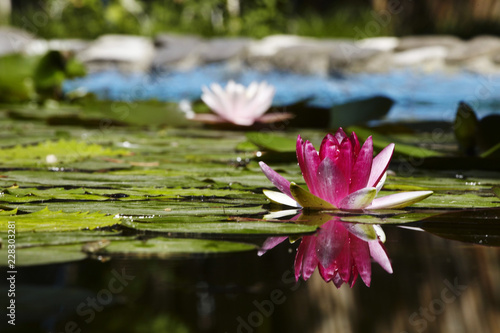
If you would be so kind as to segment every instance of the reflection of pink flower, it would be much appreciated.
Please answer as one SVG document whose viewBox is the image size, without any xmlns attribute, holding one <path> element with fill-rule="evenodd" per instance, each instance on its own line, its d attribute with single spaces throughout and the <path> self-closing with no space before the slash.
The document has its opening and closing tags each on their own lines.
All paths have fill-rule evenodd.
<svg viewBox="0 0 500 333">
<path fill-rule="evenodd" d="M 327 282 L 332 281 L 338 289 L 344 282 L 352 287 L 359 275 L 366 285 L 370 287 L 371 277 L 371 262 L 372 258 L 382 266 L 388 273 L 392 273 L 392 266 L 380 238 L 374 239 L 362 239 L 362 233 L 356 232 L 355 225 L 335 220 L 330 220 L 322 225 L 316 234 L 302 237 L 295 259 L 295 276 L 297 281 L 301 275 L 304 280 L 308 280 L 318 266 L 321 277 Z M 266 240 L 259 254 L 260 255 L 284 241 L 287 237 L 271 237 Z M 379 233 L 384 233 L 380 228 Z"/>
<path fill-rule="evenodd" d="M 274 87 L 264 82 L 259 83 L 253 82 L 247 87 L 230 80 L 224 89 L 219 85 L 215 83 L 210 85 L 210 89 L 206 87 L 202 87 L 203 93 L 201 98 L 205 103 L 216 115 L 210 114 L 200 114 L 195 116 L 195 119 L 208 123 L 231 123 L 242 126 L 250 126 L 257 122 L 265 123 L 278 121 L 290 118 L 290 114 L 282 113 L 280 114 L 274 113 L 263 115 L 271 106 L 275 91 Z"/>
<path fill-rule="evenodd" d="M 296 151 L 298 162 L 309 192 L 286 180 L 263 162 L 260 163 L 261 168 L 267 177 L 282 193 L 268 191 L 264 192 L 270 200 L 290 206 L 314 209 L 338 209 L 349 210 L 370 209 L 401 208 L 422 200 L 431 195 L 433 191 L 419 191 L 399 193 L 377 198 L 375 198 L 385 181 L 387 168 L 394 150 L 394 144 L 390 144 L 381 151 L 377 156 L 373 157 L 373 145 L 371 135 L 361 147 L 358 139 L 354 131 L 349 138 L 340 127 L 335 135 L 329 134 L 325 136 L 318 152 L 309 141 L 304 141 L 298 135 Z"/>
<path fill-rule="evenodd" d="M 367 241 L 360 238 L 347 230 L 344 223 L 331 220 L 322 225 L 320 230 L 316 235 L 303 237 L 298 249 L 295 260 L 295 276 L 297 280 L 301 276 L 305 281 L 309 278 L 317 266 L 322 277 L 326 282 L 332 281 L 338 289 L 343 283 L 347 283 L 352 287 L 359 275 L 366 285 L 370 287 L 371 277 L 371 260 L 372 258 L 382 266 L 388 273 L 392 273 L 392 266 L 380 239 Z"/>
</svg>

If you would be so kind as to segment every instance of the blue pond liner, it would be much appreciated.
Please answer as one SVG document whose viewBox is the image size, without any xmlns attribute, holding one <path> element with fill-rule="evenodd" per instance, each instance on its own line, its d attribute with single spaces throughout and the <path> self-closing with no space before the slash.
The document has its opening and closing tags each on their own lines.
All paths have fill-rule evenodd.
<svg viewBox="0 0 500 333">
<path fill-rule="evenodd" d="M 90 74 L 85 77 L 65 81 L 63 87 L 64 92 L 82 88 L 97 95 L 101 99 L 135 101 L 155 99 L 162 101 L 179 101 L 184 99 L 193 100 L 199 99 L 202 85 L 207 86 L 214 82 L 224 85 L 231 80 L 247 85 L 254 81 L 266 81 L 276 87 L 276 94 L 272 105 L 277 107 L 289 105 L 307 99 L 311 105 L 325 108 L 351 101 L 371 97 L 375 95 L 383 95 L 391 98 L 396 102 L 387 117 L 388 121 L 411 120 L 427 120 L 450 121 L 454 119 L 458 101 L 469 102 L 476 110 L 480 117 L 493 113 L 500 113 L 500 75 L 483 75 L 464 71 L 453 73 L 424 73 L 412 70 L 399 70 L 386 73 L 372 73 L 350 74 L 332 77 L 309 76 L 277 71 L 261 72 L 250 69 L 236 72 L 221 64 L 201 66 L 191 71 L 159 72 L 126 74 L 118 71 L 106 71 Z"/>
</svg>

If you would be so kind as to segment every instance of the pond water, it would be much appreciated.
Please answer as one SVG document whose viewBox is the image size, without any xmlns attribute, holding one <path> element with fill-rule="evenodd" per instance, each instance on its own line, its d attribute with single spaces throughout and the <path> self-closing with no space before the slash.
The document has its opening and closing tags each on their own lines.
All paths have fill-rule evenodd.
<svg viewBox="0 0 500 333">
<path fill-rule="evenodd" d="M 195 256 L 167 260 L 115 258 L 105 263 L 89 260 L 72 264 L 41 266 L 19 270 L 19 320 L 33 323 L 18 331 L 43 332 L 65 332 L 64 327 L 71 324 L 85 332 L 346 332 L 495 332 L 499 325 L 500 290 L 497 282 L 500 277 L 500 249 L 447 240 L 431 234 L 393 227 L 386 227 L 387 238 L 386 247 L 395 272 L 391 275 L 373 263 L 372 285 L 369 289 L 359 280 L 352 289 L 345 286 L 337 290 L 332 283 L 326 283 L 316 274 L 306 282 L 301 281 L 296 285 L 293 275 L 293 261 L 297 244 L 283 243 L 261 257 L 254 252 L 213 256 Z M 118 282 L 110 287 L 110 283 L 116 279 L 116 272 L 127 275 L 123 287 Z M 106 291 L 113 288 L 120 289 L 110 297 Z M 98 300 L 92 306 L 92 299 Z"/>
<path fill-rule="evenodd" d="M 474 106 L 480 117 L 493 113 L 500 113 L 500 97 L 497 92 L 500 87 L 500 75 L 487 75 L 463 71 L 446 73 L 430 73 L 414 70 L 396 70 L 386 73 L 368 73 L 335 75 L 331 77 L 308 76 L 284 72 L 261 72 L 253 70 L 234 71 L 224 65 L 208 65 L 186 72 L 157 72 L 146 74 L 125 74 L 115 71 L 106 71 L 92 74 L 83 78 L 66 81 L 63 89 L 67 92 L 80 88 L 96 94 L 101 98 L 115 100 L 146 100 L 155 99 L 163 101 L 197 100 L 201 94 L 201 86 L 217 82 L 224 86 L 229 79 L 247 85 L 251 82 L 264 80 L 276 87 L 276 94 L 273 104 L 278 107 L 293 104 L 303 100 L 309 100 L 310 105 L 327 108 L 335 105 L 379 95 L 390 97 L 396 102 L 387 117 L 390 121 L 418 120 L 452 121 L 455 116 L 457 102 L 463 100 Z"/>
<path fill-rule="evenodd" d="M 461 156 L 450 128 L 443 129 L 438 141 L 430 129 L 414 128 L 409 124 L 382 133 L 382 128 L 345 128 L 356 131 L 363 141 L 372 133 L 376 152 L 392 141 L 397 146 L 381 196 L 403 191 L 434 191 L 433 195 L 409 208 L 316 215 L 279 214 L 284 207 L 268 202 L 262 191 L 274 188 L 257 164 L 263 160 L 290 181 L 304 183 L 295 155 L 295 143 L 298 133 L 318 147 L 327 129 L 288 128 L 284 131 L 265 129 L 260 131 L 220 130 L 184 121 L 181 126 L 160 126 L 146 115 L 152 109 L 165 114 L 168 106 L 142 103 L 124 116 L 145 121 L 126 125 L 107 122 L 111 103 L 96 101 L 89 105 L 61 104 L 53 109 L 22 105 L 3 106 L 0 111 L 0 228 L 2 268 L 7 273 L 7 244 L 9 225 L 16 225 L 16 327 L 3 319 L 0 323 L 2 332 L 316 332 L 495 332 L 500 325 L 500 210 L 500 176 L 497 159 Z M 445 106 L 454 109 L 458 101 L 474 94 L 473 86 L 480 77 L 466 72 L 453 76 L 416 75 L 404 72 L 366 77 L 362 75 L 328 80 L 312 78 L 291 93 L 284 85 L 277 85 L 277 106 L 313 96 L 312 103 L 327 106 L 354 98 L 368 97 L 379 91 L 395 99 L 399 106 L 391 110 L 389 120 L 413 119 L 403 106 L 414 105 L 417 119 L 435 119 L 435 111 Z M 199 85 L 213 80 L 204 72 L 216 75 L 218 67 L 208 67 L 189 74 L 170 74 L 153 81 L 153 76 L 122 76 L 112 72 L 97 74 L 65 84 L 67 91 L 82 85 L 106 99 L 199 98 Z M 494 110 L 497 101 L 493 95 L 480 100 L 484 114 Z M 280 80 L 292 82 L 298 77 L 276 73 L 266 78 L 273 85 Z M 372 225 L 381 225 L 387 237 L 383 247 L 373 235 L 378 229 Z M 258 77 L 256 73 L 241 74 L 243 83 Z M 327 262 L 333 265 L 319 275 L 317 265 Z M 330 219 L 339 224 L 324 238 Z M 3 296 L 11 285 L 5 279 L 0 283 Z M 340 284 L 339 275 L 347 282 L 338 289 L 325 276 Z M 271 242 L 264 255 L 258 250 Z M 301 265 L 293 263 L 301 252 Z M 298 265 L 301 278 L 294 282 Z M 454 119 L 442 113 L 444 121 Z M 350 93 L 339 94 L 339 87 Z M 219 72 L 218 80 L 226 80 Z"/>
</svg>

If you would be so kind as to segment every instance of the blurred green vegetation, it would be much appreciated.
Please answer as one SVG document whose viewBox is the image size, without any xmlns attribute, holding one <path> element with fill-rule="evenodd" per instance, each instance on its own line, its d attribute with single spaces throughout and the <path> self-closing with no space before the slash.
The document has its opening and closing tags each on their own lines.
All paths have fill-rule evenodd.
<svg viewBox="0 0 500 333">
<path fill-rule="evenodd" d="M 85 75 L 86 71 L 83 65 L 74 58 L 73 55 L 57 51 L 49 51 L 45 55 L 39 56 L 33 56 L 17 54 L 8 55 L 0 57 L 0 99 L 0 103 L 17 103 L 29 101 L 35 101 L 42 102 L 48 99 L 62 99 L 62 92 L 61 87 L 64 80 L 67 79 Z"/>
<path fill-rule="evenodd" d="M 324 9 L 317 4 L 283 0 L 255 0 L 251 1 L 233 0 L 177 0 L 173 1 L 103 0 L 50 0 L 42 2 L 29 0 L 14 5 L 11 21 L 12 25 L 19 27 L 45 38 L 63 38 L 67 37 L 94 38 L 105 33 L 153 35 L 159 32 L 190 33 L 208 37 L 217 36 L 237 36 L 262 37 L 272 34 L 292 34 L 323 37 L 359 37 L 359 30 L 363 30 L 367 23 L 374 20 L 372 9 L 369 1 L 360 0 L 338 7 L 329 3 Z M 392 34 L 390 26 L 381 26 L 377 31 L 370 31 L 369 37 Z"/>
</svg>

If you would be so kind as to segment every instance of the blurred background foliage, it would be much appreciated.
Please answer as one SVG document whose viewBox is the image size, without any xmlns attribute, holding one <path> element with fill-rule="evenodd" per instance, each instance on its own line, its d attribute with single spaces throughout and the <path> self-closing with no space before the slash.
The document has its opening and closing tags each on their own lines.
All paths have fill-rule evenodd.
<svg viewBox="0 0 500 333">
<path fill-rule="evenodd" d="M 213 36 L 240 36 L 261 37 L 271 34 L 285 33 L 321 37 L 343 37 L 360 38 L 386 35 L 431 34 L 453 34 L 466 38 L 479 34 L 500 34 L 500 2 L 496 0 L 445 0 L 441 1 L 425 0 L 418 1 L 404 0 L 355 0 L 351 1 L 303 0 L 137 0 L 30 0 L 16 1 L 0 0 L 0 9 L 11 6 L 10 24 L 20 27 L 45 38 L 59 38 L 68 37 L 91 38 L 107 33 L 150 35 L 160 32 L 194 33 L 208 37 Z M 377 29 L 370 29 L 370 22 L 378 22 Z"/>
</svg>

